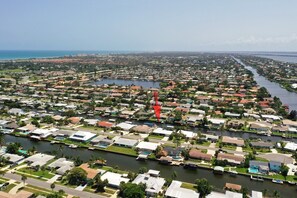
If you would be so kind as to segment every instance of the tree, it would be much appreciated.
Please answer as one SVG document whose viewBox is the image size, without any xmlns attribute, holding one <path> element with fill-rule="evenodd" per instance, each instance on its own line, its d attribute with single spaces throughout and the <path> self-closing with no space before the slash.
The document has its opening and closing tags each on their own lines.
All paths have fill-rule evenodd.
<svg viewBox="0 0 297 198">
<path fill-rule="evenodd" d="M 50 187 L 52 190 L 53 191 L 55 187 L 55 183 L 52 183 L 50 186 Z"/>
<path fill-rule="evenodd" d="M 146 185 L 142 184 L 137 185 L 137 184 L 132 183 L 128 182 L 130 183 L 121 183 L 120 186 L 120 195 L 121 197 L 130 198 L 143 198 L 145 197 L 145 193 Z"/>
<path fill-rule="evenodd" d="M 286 165 L 282 164 L 280 168 L 280 171 L 283 176 L 286 177 L 288 173 L 289 169 Z"/>
<path fill-rule="evenodd" d="M 18 151 L 21 145 L 18 143 L 9 143 L 11 144 L 7 145 L 7 150 L 6 151 L 7 153 L 16 154 Z"/>
<path fill-rule="evenodd" d="M 276 190 L 274 190 L 273 195 L 275 198 L 279 198 L 280 197 L 280 193 Z"/>
<path fill-rule="evenodd" d="M 139 172 L 138 170 L 139 174 L 141 174 L 146 173 L 148 170 L 146 167 L 143 167 L 139 168 Z"/>
<path fill-rule="evenodd" d="M 100 176 L 96 176 L 95 179 L 94 185 L 96 189 L 97 192 L 105 192 L 104 188 L 108 185 L 108 181 L 107 179 L 103 180 L 102 180 Z"/>
<path fill-rule="evenodd" d="M 87 180 L 87 172 L 84 170 L 78 167 L 76 167 L 72 169 L 67 176 L 67 180 L 69 184 L 74 185 L 79 185 L 86 182 Z"/>
<path fill-rule="evenodd" d="M 49 194 L 45 197 L 47 198 L 63 198 L 63 192 L 62 194 L 59 192 L 53 192 L 55 193 Z"/>
<path fill-rule="evenodd" d="M 26 179 L 27 181 L 27 176 L 23 175 L 22 174 L 21 181 L 22 179 L 24 186 L 25 184 Z"/>
<path fill-rule="evenodd" d="M 211 193 L 212 189 L 212 187 L 209 183 L 207 179 L 203 178 L 204 179 L 197 179 L 195 182 L 197 190 L 200 194 L 200 197 L 203 198 L 207 195 Z"/>
</svg>

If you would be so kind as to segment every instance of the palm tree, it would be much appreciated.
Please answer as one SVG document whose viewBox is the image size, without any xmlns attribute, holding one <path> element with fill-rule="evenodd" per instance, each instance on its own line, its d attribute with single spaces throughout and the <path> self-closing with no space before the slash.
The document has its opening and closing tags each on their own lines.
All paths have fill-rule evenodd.
<svg viewBox="0 0 297 198">
<path fill-rule="evenodd" d="M 52 183 L 50 186 L 50 187 L 52 190 L 53 191 L 55 187 L 55 183 Z"/>
<path fill-rule="evenodd" d="M 23 181 L 24 187 L 25 185 L 25 181 L 27 180 L 27 176 L 23 175 L 22 174 L 21 180 Z"/>
</svg>

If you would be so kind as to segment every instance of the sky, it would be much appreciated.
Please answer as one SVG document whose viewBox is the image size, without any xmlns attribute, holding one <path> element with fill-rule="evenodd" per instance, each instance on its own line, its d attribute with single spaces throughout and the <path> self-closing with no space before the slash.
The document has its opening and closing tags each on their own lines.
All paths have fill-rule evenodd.
<svg viewBox="0 0 297 198">
<path fill-rule="evenodd" d="M 297 51 L 297 0 L 291 0 L 25 0 L 0 0 L 0 50 L 92 50 L 135 51 Z"/>
</svg>

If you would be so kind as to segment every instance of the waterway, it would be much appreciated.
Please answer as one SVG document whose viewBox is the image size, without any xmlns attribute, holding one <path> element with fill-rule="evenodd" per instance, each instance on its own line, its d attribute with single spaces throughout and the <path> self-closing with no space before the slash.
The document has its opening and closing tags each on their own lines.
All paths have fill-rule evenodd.
<svg viewBox="0 0 297 198">
<path fill-rule="evenodd" d="M 146 167 L 149 169 L 153 169 L 161 171 L 161 176 L 167 178 L 171 177 L 172 173 L 175 171 L 177 174 L 177 180 L 187 182 L 194 183 L 196 179 L 202 178 L 206 178 L 216 189 L 223 189 L 226 182 L 238 184 L 251 190 L 263 191 L 264 189 L 268 189 L 271 193 L 275 190 L 279 191 L 282 197 L 294 197 L 297 193 L 297 186 L 291 186 L 287 184 L 279 185 L 280 184 L 275 184 L 270 181 L 266 181 L 262 182 L 251 181 L 248 177 L 240 175 L 233 177 L 227 174 L 221 175 L 214 175 L 212 171 L 207 169 L 188 170 L 180 166 L 170 166 L 162 165 L 155 161 L 148 160 L 143 162 L 144 161 L 138 161 L 133 157 L 106 152 L 98 150 L 94 151 L 82 148 L 72 149 L 64 145 L 51 144 L 45 141 L 33 141 L 30 139 L 22 137 L 17 137 L 9 135 L 5 135 L 3 140 L 7 143 L 12 142 L 18 142 L 22 145 L 24 149 L 28 149 L 34 146 L 38 152 L 43 152 L 60 151 L 57 153 L 62 153 L 66 156 L 70 156 L 75 157 L 79 156 L 83 161 L 87 161 L 93 157 L 99 157 L 103 158 L 107 160 L 107 165 L 112 166 L 116 166 L 123 170 L 127 170 L 136 172 L 142 167 Z"/>
<path fill-rule="evenodd" d="M 276 96 L 277 97 L 281 100 L 283 104 L 288 105 L 290 110 L 297 110 L 297 93 L 293 92 L 290 92 L 280 86 L 278 83 L 272 82 L 268 80 L 264 77 L 258 74 L 257 70 L 256 69 L 252 67 L 247 65 L 240 60 L 235 58 L 235 60 L 249 70 L 254 74 L 254 78 L 258 85 L 259 85 L 266 88 L 272 96 L 272 97 Z"/>
<path fill-rule="evenodd" d="M 144 88 L 159 88 L 160 85 L 159 82 L 152 81 L 134 80 L 115 79 L 114 79 L 104 79 L 97 81 L 91 84 L 95 85 L 112 84 L 123 86 L 131 86 L 133 85 L 138 86 L 142 86 Z"/>
</svg>

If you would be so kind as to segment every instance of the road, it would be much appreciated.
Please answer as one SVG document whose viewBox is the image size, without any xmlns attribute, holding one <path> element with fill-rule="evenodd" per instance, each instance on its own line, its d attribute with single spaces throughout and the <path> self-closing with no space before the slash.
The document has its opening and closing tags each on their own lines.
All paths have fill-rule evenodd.
<svg viewBox="0 0 297 198">
<path fill-rule="evenodd" d="M 69 187 L 64 186 L 57 184 L 55 184 L 55 191 L 63 190 L 67 194 L 83 198 L 107 198 L 104 196 L 100 195 L 83 191 L 78 191 Z M 26 181 L 26 183 L 31 185 L 34 186 L 46 189 L 51 190 L 50 185 L 52 184 L 36 179 L 30 178 L 28 177 Z M 9 173 L 5 173 L 4 176 L 6 178 L 15 180 L 21 182 L 23 182 L 20 175 Z"/>
</svg>

